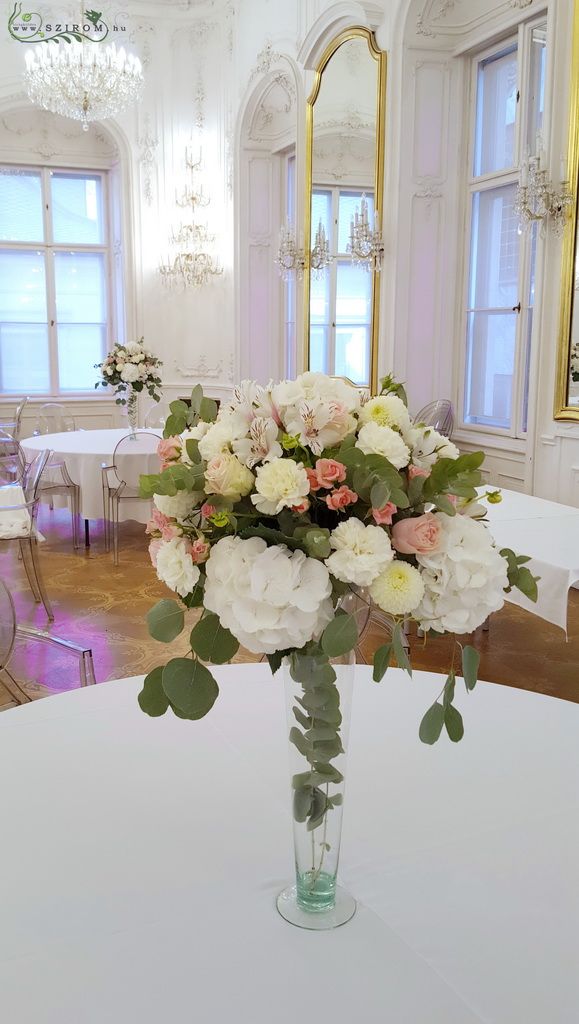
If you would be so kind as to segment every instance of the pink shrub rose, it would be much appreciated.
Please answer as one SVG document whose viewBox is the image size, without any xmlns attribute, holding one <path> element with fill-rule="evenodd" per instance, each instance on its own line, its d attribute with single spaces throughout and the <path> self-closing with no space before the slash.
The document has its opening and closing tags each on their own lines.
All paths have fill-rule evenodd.
<svg viewBox="0 0 579 1024">
<path fill-rule="evenodd" d="M 150 535 L 156 532 L 161 532 L 172 523 L 171 519 L 155 507 L 153 507 L 150 520 L 148 521 L 145 532 Z"/>
<path fill-rule="evenodd" d="M 438 551 L 440 543 L 441 526 L 436 516 L 432 513 L 426 513 L 421 516 L 402 520 L 395 524 L 392 529 L 392 545 L 398 552 L 406 554 L 426 554 Z"/>
<path fill-rule="evenodd" d="M 160 549 L 162 545 L 162 540 L 159 538 L 154 538 L 149 544 L 149 554 L 153 567 L 156 568 L 157 562 L 157 556 Z"/>
<path fill-rule="evenodd" d="M 346 485 L 343 485 L 327 495 L 325 500 L 328 507 L 333 510 L 339 510 L 357 502 L 358 498 L 357 493 L 349 489 Z"/>
<path fill-rule="evenodd" d="M 317 474 L 315 470 L 310 468 L 306 468 L 306 472 L 310 486 L 310 492 L 315 492 L 319 490 L 321 485 L 319 483 Z"/>
<path fill-rule="evenodd" d="M 297 514 L 301 514 L 306 512 L 310 508 L 310 502 L 306 497 L 301 503 L 292 507 L 292 511 Z"/>
<path fill-rule="evenodd" d="M 387 502 L 382 508 L 372 508 L 371 512 L 375 523 L 378 525 L 391 525 L 392 521 L 393 515 L 397 510 L 397 506 L 391 502 Z"/>
<path fill-rule="evenodd" d="M 337 484 L 341 484 L 346 478 L 346 468 L 342 463 L 332 459 L 317 459 L 315 467 L 315 472 L 319 487 L 329 489 Z"/>
<path fill-rule="evenodd" d="M 200 538 L 193 541 L 190 547 L 190 552 L 194 563 L 199 564 L 206 561 L 209 555 L 210 549 L 210 544 Z"/>
<path fill-rule="evenodd" d="M 201 509 L 201 513 L 202 517 L 206 519 L 215 514 L 216 510 L 216 507 L 210 503 L 207 502 L 202 505 Z"/>
<path fill-rule="evenodd" d="M 408 468 L 408 475 L 410 480 L 416 477 L 428 477 L 430 474 L 430 470 L 422 468 L 418 466 L 410 465 Z"/>
<path fill-rule="evenodd" d="M 172 463 L 178 460 L 180 456 L 182 446 L 182 442 L 180 436 L 171 436 L 173 437 L 164 438 L 159 441 L 157 451 L 161 461 L 163 469 Z"/>
</svg>

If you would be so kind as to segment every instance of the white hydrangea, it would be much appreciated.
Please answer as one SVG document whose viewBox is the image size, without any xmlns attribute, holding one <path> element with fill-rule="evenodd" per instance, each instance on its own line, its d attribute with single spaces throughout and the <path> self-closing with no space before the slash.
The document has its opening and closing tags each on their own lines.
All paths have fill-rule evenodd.
<svg viewBox="0 0 579 1024">
<path fill-rule="evenodd" d="M 459 449 L 446 437 L 430 427 L 418 427 L 412 427 L 405 434 L 405 439 L 411 450 L 411 460 L 413 465 L 423 469 L 430 469 L 440 458 L 457 459 L 460 454 Z"/>
<path fill-rule="evenodd" d="M 255 488 L 257 493 L 251 494 L 251 500 L 259 511 L 266 515 L 276 515 L 285 507 L 289 508 L 301 504 L 310 491 L 310 486 L 307 474 L 302 463 L 296 463 L 290 458 L 278 458 L 257 468 Z"/>
<path fill-rule="evenodd" d="M 408 563 L 400 560 L 394 560 L 387 567 L 374 581 L 369 588 L 370 595 L 376 604 L 385 612 L 392 615 L 406 615 L 413 611 L 421 601 L 425 590 L 421 574 L 415 567 Z"/>
<path fill-rule="evenodd" d="M 327 568 L 340 581 L 364 587 L 369 586 L 394 557 L 389 537 L 385 530 L 377 526 L 365 526 L 359 519 L 351 518 L 341 523 L 335 528 L 330 537 L 330 543 L 334 551 L 325 561 Z"/>
<path fill-rule="evenodd" d="M 188 543 L 182 538 L 174 538 L 169 541 L 161 543 L 156 555 L 156 570 L 158 578 L 170 588 L 183 598 L 192 592 L 200 576 L 200 570 L 193 562 Z"/>
<path fill-rule="evenodd" d="M 388 459 L 395 468 L 400 469 L 408 465 L 410 458 L 410 451 L 399 433 L 395 430 L 388 426 L 381 426 L 376 422 L 371 420 L 360 429 L 356 443 L 356 447 L 366 454 L 374 454 L 383 456 Z"/>
<path fill-rule="evenodd" d="M 159 511 L 170 518 L 174 518 L 179 522 L 183 522 L 196 506 L 195 498 L 187 490 L 179 490 L 174 496 L 154 494 L 153 499 L 155 505 Z"/>
<path fill-rule="evenodd" d="M 504 603 L 504 590 L 508 583 L 506 562 L 495 547 L 487 528 L 476 520 L 460 515 L 450 517 L 440 513 L 441 537 L 440 549 L 434 553 L 417 556 L 426 593 L 413 615 L 424 630 L 432 629 L 438 632 L 470 633 L 484 622 L 488 615 L 500 609 Z"/>
<path fill-rule="evenodd" d="M 312 639 L 317 639 L 334 614 L 332 602 L 330 577 L 323 563 L 298 551 L 290 552 L 284 545 L 268 547 L 262 538 L 242 539 L 238 537 L 227 537 L 220 540 L 212 549 L 206 565 L 207 578 L 204 593 L 204 606 L 218 615 L 223 626 L 229 629 L 244 647 L 253 653 L 270 654 L 293 647 L 299 648 Z"/>
<path fill-rule="evenodd" d="M 273 403 L 282 416 L 284 411 L 291 407 L 297 407 L 303 402 L 336 402 L 343 406 L 351 413 L 358 412 L 360 407 L 360 394 L 358 390 L 339 378 L 331 377 L 321 373 L 308 371 L 293 380 L 280 382 L 273 387 L 272 392 Z"/>
<path fill-rule="evenodd" d="M 132 363 L 128 362 L 123 365 L 120 374 L 122 380 L 127 383 L 134 383 L 139 377 L 139 368 Z"/>
<path fill-rule="evenodd" d="M 374 422 L 381 426 L 386 426 L 396 429 L 404 430 L 410 428 L 410 418 L 407 407 L 397 395 L 387 394 L 369 399 L 362 407 L 360 412 L 359 421 L 363 425 L 369 422 Z"/>
</svg>

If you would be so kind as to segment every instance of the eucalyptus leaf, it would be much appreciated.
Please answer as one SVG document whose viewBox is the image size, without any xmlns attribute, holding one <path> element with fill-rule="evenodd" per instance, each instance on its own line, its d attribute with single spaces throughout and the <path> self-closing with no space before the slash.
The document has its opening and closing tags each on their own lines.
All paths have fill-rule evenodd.
<svg viewBox="0 0 579 1024">
<path fill-rule="evenodd" d="M 473 690 L 477 682 L 478 672 L 480 660 L 480 655 L 478 651 L 471 646 L 467 645 L 462 648 L 462 671 L 465 684 L 467 691 Z"/>
<path fill-rule="evenodd" d="M 353 616 L 342 613 L 338 613 L 335 617 L 326 627 L 321 638 L 321 645 L 328 657 L 337 657 L 349 652 L 356 646 L 358 639 L 358 632 L 356 622 Z"/>
<path fill-rule="evenodd" d="M 162 680 L 163 666 L 154 669 L 145 677 L 143 687 L 138 696 L 138 702 L 141 710 L 152 717 L 157 717 L 165 714 L 169 706 L 169 702 L 163 689 L 162 684 Z"/>
<path fill-rule="evenodd" d="M 147 622 L 150 635 L 155 639 L 164 643 L 170 643 L 179 636 L 184 627 L 184 611 L 173 599 L 163 599 L 147 612 Z"/>
<path fill-rule="evenodd" d="M 445 683 L 443 694 L 443 704 L 445 711 L 452 702 L 454 697 L 455 687 L 455 674 L 453 670 L 451 670 Z"/>
<path fill-rule="evenodd" d="M 419 737 L 422 742 L 429 745 L 433 744 L 439 739 L 445 720 L 445 711 L 442 704 L 436 702 L 427 711 L 423 717 L 419 729 Z"/>
<path fill-rule="evenodd" d="M 185 415 L 178 414 L 180 415 L 171 414 L 166 421 L 164 429 L 164 437 L 170 437 L 179 435 L 185 430 L 187 423 Z"/>
<path fill-rule="evenodd" d="M 199 415 L 201 420 L 208 423 L 213 423 L 217 419 L 218 411 L 218 407 L 215 400 L 207 397 L 203 397 L 200 404 L 199 411 Z"/>
<path fill-rule="evenodd" d="M 219 618 L 215 613 L 211 612 L 206 614 L 193 628 L 190 635 L 191 647 L 202 660 L 211 662 L 215 664 L 223 664 L 231 660 L 239 648 L 239 643 L 230 631 L 221 625 Z"/>
<path fill-rule="evenodd" d="M 202 385 L 198 384 L 193 387 L 191 394 L 190 403 L 191 410 L 197 415 L 199 414 L 203 397 L 203 390 Z"/>
<path fill-rule="evenodd" d="M 162 682 L 164 690 L 172 705 L 180 712 L 182 717 L 193 719 L 200 719 L 210 711 L 219 693 L 219 688 L 210 671 L 196 659 L 180 658 L 174 658 L 163 669 Z"/>
<path fill-rule="evenodd" d="M 186 440 L 186 445 L 185 445 L 187 454 L 192 463 L 197 464 L 201 462 L 201 457 L 199 451 L 199 441 L 193 437 Z"/>
<path fill-rule="evenodd" d="M 298 750 L 302 756 L 308 758 L 311 754 L 311 746 L 297 727 L 293 726 L 290 730 L 289 735 L 289 740 Z"/>
<path fill-rule="evenodd" d="M 373 680 L 376 682 L 380 682 L 384 676 L 389 666 L 392 653 L 392 644 L 386 644 L 379 648 L 374 654 L 373 667 Z"/>
<path fill-rule="evenodd" d="M 312 723 L 312 719 L 308 716 L 303 713 L 300 709 L 294 706 L 292 709 L 294 716 L 299 724 L 306 730 L 310 730 Z"/>
<path fill-rule="evenodd" d="M 445 708 L 444 717 L 444 722 L 447 733 L 452 742 L 457 742 L 461 740 L 464 734 L 464 729 L 463 720 L 461 715 L 454 705 L 450 704 Z"/>
<path fill-rule="evenodd" d="M 309 787 L 295 788 L 293 800 L 293 815 L 295 820 L 302 823 L 306 821 L 311 809 L 313 797 L 313 789 Z"/>
<path fill-rule="evenodd" d="M 404 645 L 402 627 L 397 622 L 392 635 L 392 645 L 398 666 L 412 676 L 412 667 L 410 662 Z"/>
</svg>

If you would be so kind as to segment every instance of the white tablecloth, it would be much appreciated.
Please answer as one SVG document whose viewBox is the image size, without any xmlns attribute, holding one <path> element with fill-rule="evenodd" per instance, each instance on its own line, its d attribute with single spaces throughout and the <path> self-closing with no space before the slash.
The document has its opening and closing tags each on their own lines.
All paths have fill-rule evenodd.
<svg viewBox="0 0 579 1024">
<path fill-rule="evenodd" d="M 441 677 L 416 672 L 413 681 L 392 669 L 380 686 L 371 682 L 369 669 L 361 667 L 355 692 L 345 806 L 341 879 L 361 903 L 353 921 L 331 933 L 305 932 L 288 925 L 275 911 L 275 897 L 293 873 L 286 732 L 282 680 L 260 664 L 216 669 L 222 692 L 209 716 L 198 723 L 145 717 L 136 704 L 139 680 L 117 681 L 41 701 L 0 715 L 0 794 L 2 910 L 0 917 L 0 996 L 3 1020 L 12 1024 L 234 1024 L 283 1024 L 326 1020 L 338 1024 L 574 1024 L 579 1018 L 579 760 L 577 753 L 579 706 L 505 687 L 480 684 L 472 695 L 458 694 L 467 729 L 463 742 L 424 747 L 416 736 L 420 717 L 441 689 Z"/>
<path fill-rule="evenodd" d="M 508 600 L 566 630 L 569 589 L 579 580 L 579 509 L 518 492 L 502 490 L 503 501 L 496 505 L 487 505 L 490 528 L 496 543 L 501 547 L 509 547 L 517 553 L 531 556 L 528 567 L 533 574 L 540 576 L 538 600 L 535 604 L 515 589 L 508 596 Z M 492 488 L 482 488 L 483 492 Z"/>
<path fill-rule="evenodd" d="M 71 479 L 80 486 L 80 511 L 83 519 L 101 519 L 103 515 L 102 481 L 101 472 L 103 465 L 110 465 L 114 450 L 119 441 L 130 433 L 129 428 L 117 429 L 95 430 L 65 432 L 31 437 L 20 442 L 28 458 L 40 450 L 51 449 L 65 461 Z M 121 521 L 131 519 L 145 524 L 150 516 L 151 503 L 138 500 L 121 502 L 119 516 Z M 146 459 L 141 455 L 144 473 L 154 471 L 146 467 Z M 162 435 L 161 431 L 152 429 L 148 432 Z"/>
</svg>

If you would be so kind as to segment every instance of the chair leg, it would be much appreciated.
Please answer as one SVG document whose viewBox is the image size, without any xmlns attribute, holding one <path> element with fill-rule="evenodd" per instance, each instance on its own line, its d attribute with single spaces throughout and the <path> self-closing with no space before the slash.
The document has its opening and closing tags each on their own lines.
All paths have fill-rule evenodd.
<svg viewBox="0 0 579 1024">
<path fill-rule="evenodd" d="M 82 651 L 81 660 L 81 685 L 96 685 L 93 656 L 91 650 Z"/>
<path fill-rule="evenodd" d="M 22 561 L 33 596 L 36 603 L 41 603 L 42 598 L 37 586 L 35 576 L 34 569 L 31 563 L 32 559 L 30 544 L 30 538 L 21 538 L 19 541 L 19 556 Z"/>
<path fill-rule="evenodd" d="M 110 553 L 110 534 L 111 524 L 110 520 L 111 512 L 111 500 L 109 490 L 103 484 L 103 519 L 104 531 L 105 551 Z"/>
<path fill-rule="evenodd" d="M 0 669 L 0 680 L 6 688 L 12 698 L 16 701 L 18 705 L 30 702 L 31 698 L 26 693 L 6 668 Z"/>
<path fill-rule="evenodd" d="M 54 621 L 54 614 L 48 596 L 44 583 L 38 559 L 38 547 L 36 539 L 31 537 L 29 540 L 29 545 L 31 558 L 35 579 L 42 603 L 45 609 L 47 616 L 50 621 Z"/>
<path fill-rule="evenodd" d="M 72 523 L 73 549 L 78 550 L 80 546 L 80 520 L 79 516 L 80 492 L 78 485 L 75 485 L 71 491 L 71 509 Z"/>
<path fill-rule="evenodd" d="M 114 561 L 115 566 L 119 564 L 119 501 L 115 497 L 113 500 L 113 539 Z"/>
</svg>

